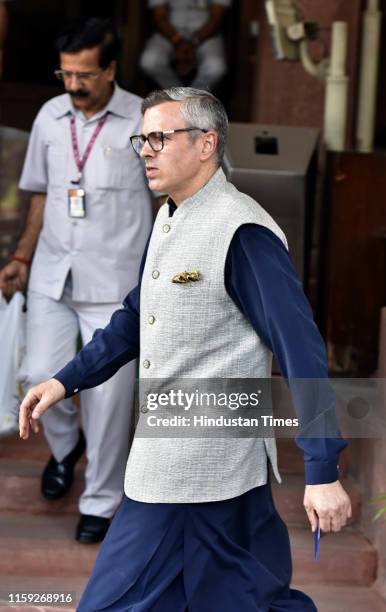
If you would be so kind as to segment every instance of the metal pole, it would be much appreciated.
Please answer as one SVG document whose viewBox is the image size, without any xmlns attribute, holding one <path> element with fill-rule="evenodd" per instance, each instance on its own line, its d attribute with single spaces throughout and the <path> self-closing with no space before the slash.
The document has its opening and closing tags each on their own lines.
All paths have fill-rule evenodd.
<svg viewBox="0 0 386 612">
<path fill-rule="evenodd" d="M 381 11 L 378 10 L 378 0 L 368 0 L 367 8 L 363 15 L 363 27 L 361 59 L 358 110 L 356 136 L 356 142 L 357 150 L 363 152 L 371 152 L 373 148 L 374 128 L 375 118 L 379 52 L 381 24 Z"/>
<path fill-rule="evenodd" d="M 348 85 L 349 79 L 345 73 L 347 52 L 347 24 L 344 22 L 334 22 L 332 28 L 331 60 L 329 69 L 327 73 L 326 84 L 325 119 L 325 140 L 327 149 L 334 151 L 342 151 L 345 146 L 346 127 L 347 115 L 347 101 Z"/>
</svg>

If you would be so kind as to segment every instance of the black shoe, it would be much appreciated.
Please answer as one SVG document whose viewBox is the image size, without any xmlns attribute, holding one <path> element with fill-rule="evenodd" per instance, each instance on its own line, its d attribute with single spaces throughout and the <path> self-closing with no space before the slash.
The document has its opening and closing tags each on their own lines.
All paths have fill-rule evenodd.
<svg viewBox="0 0 386 612">
<path fill-rule="evenodd" d="M 72 485 L 74 474 L 74 466 L 84 452 L 86 445 L 85 439 L 82 430 L 79 429 L 79 439 L 73 450 L 59 463 L 52 455 L 42 474 L 41 490 L 42 494 L 46 499 L 53 500 L 59 499 L 66 494 Z"/>
<path fill-rule="evenodd" d="M 99 542 L 103 540 L 106 534 L 110 524 L 110 519 L 97 516 L 81 514 L 81 517 L 76 529 L 76 534 L 75 538 L 78 542 L 83 543 L 90 544 Z"/>
</svg>

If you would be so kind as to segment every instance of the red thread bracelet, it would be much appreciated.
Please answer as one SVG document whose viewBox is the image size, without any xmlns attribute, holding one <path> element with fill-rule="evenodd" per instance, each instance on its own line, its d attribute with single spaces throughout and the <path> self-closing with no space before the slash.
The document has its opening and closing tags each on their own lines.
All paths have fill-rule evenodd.
<svg viewBox="0 0 386 612">
<path fill-rule="evenodd" d="M 14 255 L 13 255 L 9 257 L 9 261 L 16 261 L 25 265 L 30 266 L 30 261 L 24 258 Z"/>
</svg>

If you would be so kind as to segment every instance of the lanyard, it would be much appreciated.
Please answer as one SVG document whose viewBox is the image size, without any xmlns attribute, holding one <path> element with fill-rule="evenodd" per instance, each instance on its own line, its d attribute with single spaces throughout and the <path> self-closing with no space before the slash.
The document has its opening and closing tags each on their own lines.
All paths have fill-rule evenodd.
<svg viewBox="0 0 386 612">
<path fill-rule="evenodd" d="M 83 170 L 87 160 L 90 154 L 95 142 L 103 126 L 106 121 L 108 113 L 106 112 L 100 119 L 87 145 L 82 158 L 80 158 L 77 138 L 76 131 L 76 125 L 75 116 L 72 114 L 70 119 L 71 135 L 73 151 L 75 162 L 78 169 L 78 174 L 77 181 L 71 181 L 74 183 L 79 183 L 81 179 Z"/>
</svg>

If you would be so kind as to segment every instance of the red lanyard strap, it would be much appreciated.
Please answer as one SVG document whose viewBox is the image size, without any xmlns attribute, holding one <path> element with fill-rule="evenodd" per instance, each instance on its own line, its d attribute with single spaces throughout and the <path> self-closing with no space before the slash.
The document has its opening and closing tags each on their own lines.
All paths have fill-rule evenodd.
<svg viewBox="0 0 386 612">
<path fill-rule="evenodd" d="M 75 116 L 71 114 L 70 122 L 71 130 L 71 135 L 73 151 L 75 162 L 78 169 L 79 174 L 79 178 L 80 178 L 85 165 L 93 147 L 96 140 L 102 128 L 105 123 L 107 118 L 108 112 L 106 112 L 100 119 L 87 145 L 82 158 L 80 158 L 76 130 L 76 123 Z"/>
</svg>

